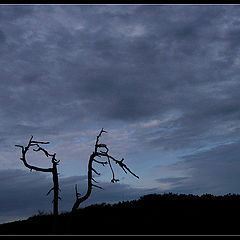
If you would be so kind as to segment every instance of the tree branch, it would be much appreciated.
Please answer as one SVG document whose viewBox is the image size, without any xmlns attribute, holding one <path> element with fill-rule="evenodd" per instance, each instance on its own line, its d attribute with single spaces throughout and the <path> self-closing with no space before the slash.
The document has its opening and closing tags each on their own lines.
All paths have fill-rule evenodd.
<svg viewBox="0 0 240 240">
<path fill-rule="evenodd" d="M 79 199 L 80 195 L 80 193 L 78 193 L 77 188 L 77 184 L 75 184 L 75 191 L 76 199 Z"/>
<path fill-rule="evenodd" d="M 43 151 L 46 156 L 48 157 L 49 155 L 49 153 L 44 149 L 37 144 L 36 144 L 38 147 L 38 149 L 34 149 L 32 150 L 37 152 L 38 151 Z"/>
<path fill-rule="evenodd" d="M 106 131 L 102 128 L 99 134 L 100 135 L 97 135 L 95 146 L 95 152 L 97 152 L 98 145 L 99 139 L 101 136 L 101 135 L 103 132 L 107 133 L 107 131 Z"/>
<path fill-rule="evenodd" d="M 42 144 L 49 144 L 51 142 L 47 142 L 35 141 L 31 141 L 31 143 Z"/>
<path fill-rule="evenodd" d="M 96 183 L 99 183 L 93 178 L 92 176 L 92 180 Z"/>
<path fill-rule="evenodd" d="M 98 172 L 93 168 L 90 169 L 93 171 L 98 175 L 100 175 L 100 173 Z"/>
<path fill-rule="evenodd" d="M 93 161 L 103 165 L 103 167 L 106 163 L 107 165 L 107 161 L 104 162 L 96 160 L 97 159 L 93 159 Z"/>
<path fill-rule="evenodd" d="M 47 197 L 50 193 L 50 192 L 54 190 L 54 187 L 52 187 L 48 192 L 46 195 Z"/>
<path fill-rule="evenodd" d="M 92 184 L 92 186 L 100 189 L 104 189 L 102 187 Z"/>
<path fill-rule="evenodd" d="M 41 150 L 44 151 L 45 155 L 47 156 L 49 155 L 48 152 L 39 146 L 38 143 L 42 143 L 42 142 L 32 141 L 33 137 L 32 135 L 31 137 L 28 144 L 25 148 L 23 146 L 19 145 L 15 145 L 16 147 L 20 147 L 22 150 L 22 157 L 19 159 L 22 160 L 25 166 L 31 170 L 46 172 L 52 172 L 53 170 L 53 168 L 42 168 L 31 165 L 27 163 L 26 158 L 26 154 L 30 147 L 31 146 L 36 146 L 36 145 L 40 148 L 36 150 L 34 149 L 32 150 L 39 151 Z M 45 144 L 47 144 L 47 142 L 43 142 Z M 33 143 L 35 144 L 32 144 Z"/>
<path fill-rule="evenodd" d="M 123 163 L 124 158 L 123 157 L 121 161 L 120 161 L 116 159 L 110 155 L 104 153 L 98 152 L 98 155 L 104 156 L 109 158 L 111 159 L 122 168 L 125 173 L 127 173 L 127 171 L 137 178 L 139 178 L 136 174 L 131 171 L 126 165 L 126 164 Z"/>
<path fill-rule="evenodd" d="M 112 180 L 111 181 L 112 183 L 120 181 L 118 180 L 120 179 L 115 179 L 115 175 L 109 158 L 108 156 L 108 161 L 112 174 Z"/>
</svg>

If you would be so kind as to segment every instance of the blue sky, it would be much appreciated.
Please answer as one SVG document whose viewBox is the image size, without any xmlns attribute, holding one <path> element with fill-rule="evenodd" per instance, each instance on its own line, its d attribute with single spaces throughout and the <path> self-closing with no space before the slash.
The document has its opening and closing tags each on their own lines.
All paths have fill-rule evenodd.
<svg viewBox="0 0 240 240">
<path fill-rule="evenodd" d="M 239 135 L 240 129 L 240 97 L 239 93 L 240 85 L 239 76 L 240 70 L 240 9 L 238 5 L 0 5 L 0 69 L 1 73 L 0 100 L 0 180 L 0 204 L 1 215 L 0 222 L 29 217 L 39 210 L 51 211 L 52 196 L 45 196 L 52 185 L 51 175 L 31 172 L 25 168 L 20 160 L 20 151 L 14 144 L 26 145 L 31 136 L 36 140 L 50 142 L 46 149 L 60 160 L 59 173 L 61 191 L 60 211 L 69 211 L 74 201 L 74 186 L 77 182 L 81 195 L 86 189 L 86 179 L 88 159 L 93 150 L 97 134 L 103 128 L 108 132 L 101 137 L 101 142 L 108 145 L 111 155 L 118 159 L 125 158 L 126 163 L 140 178 L 135 178 L 113 165 L 120 182 L 112 185 L 110 167 L 97 167 L 102 176 L 97 178 L 104 190 L 95 189 L 93 193 L 83 206 L 99 202 L 112 202 L 135 199 L 144 194 L 170 192 L 200 194 L 208 193 L 215 194 L 239 193 L 240 189 Z M 50 167 L 50 160 L 32 151 L 28 156 L 29 163 L 41 167 Z"/>
</svg>

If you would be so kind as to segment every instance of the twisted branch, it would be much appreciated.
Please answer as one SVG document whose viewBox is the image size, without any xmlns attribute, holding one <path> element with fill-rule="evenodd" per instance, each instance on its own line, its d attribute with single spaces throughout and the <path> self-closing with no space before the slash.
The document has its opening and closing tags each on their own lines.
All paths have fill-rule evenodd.
<svg viewBox="0 0 240 240">
<path fill-rule="evenodd" d="M 46 151 L 46 150 L 39 146 L 39 144 L 49 144 L 49 142 L 46 142 L 32 141 L 33 137 L 32 135 L 29 141 L 27 146 L 25 147 L 21 145 L 15 145 L 16 147 L 20 147 L 22 150 L 22 158 L 21 156 L 20 160 L 23 161 L 24 165 L 31 170 L 46 172 L 52 172 L 53 170 L 53 168 L 42 168 L 38 167 L 28 164 L 26 158 L 26 154 L 30 147 L 33 146 L 38 146 L 38 149 L 32 149 L 35 151 L 43 151 L 44 153 L 47 157 L 51 155 Z"/>
<path fill-rule="evenodd" d="M 25 147 L 21 145 L 15 145 L 16 147 L 20 147 L 21 149 L 22 155 L 20 158 L 21 161 L 23 161 L 24 165 L 32 171 L 33 170 L 43 172 L 51 172 L 53 177 L 53 179 L 54 187 L 50 189 L 46 195 L 48 195 L 52 192 L 50 191 L 54 191 L 53 208 L 53 212 L 56 217 L 58 214 L 58 199 L 62 199 L 58 196 L 58 192 L 60 191 L 59 187 L 58 180 L 57 166 L 60 161 L 61 160 L 56 160 L 56 153 L 52 154 L 49 154 L 48 151 L 41 147 L 40 144 L 49 144 L 49 142 L 36 141 L 32 140 L 33 138 L 33 136 L 32 135 L 26 147 Z M 30 147 L 34 147 L 35 145 L 37 148 L 32 150 L 36 152 L 41 151 L 42 151 L 46 157 L 52 157 L 52 162 L 53 166 L 50 168 L 42 168 L 31 165 L 27 162 L 26 158 L 26 154 Z"/>
<path fill-rule="evenodd" d="M 103 189 L 103 188 L 92 183 L 92 181 L 96 182 L 97 183 L 93 177 L 92 178 L 92 174 L 94 171 L 97 175 L 101 174 L 95 170 L 92 166 L 92 163 L 95 162 L 95 163 L 103 165 L 108 164 L 110 167 L 112 173 L 112 177 L 111 182 L 117 182 L 120 180 L 115 178 L 115 176 L 113 168 L 111 164 L 111 160 L 113 161 L 121 167 L 126 174 L 128 172 L 137 178 L 140 178 L 128 168 L 125 163 L 123 163 L 124 159 L 120 160 L 115 159 L 115 158 L 108 154 L 109 150 L 106 144 L 101 144 L 100 145 L 99 140 L 103 132 L 107 133 L 107 131 L 106 131 L 102 128 L 99 134 L 97 135 L 95 145 L 95 149 L 93 153 L 91 155 L 89 159 L 88 168 L 88 188 L 86 193 L 83 197 L 79 197 L 76 186 L 75 187 L 76 196 L 76 200 L 73 206 L 72 211 L 73 212 L 75 212 L 79 205 L 89 197 L 91 193 L 92 189 L 92 187 Z M 107 161 L 99 161 L 95 159 L 96 156 L 101 158 L 102 157 L 107 157 Z"/>
</svg>

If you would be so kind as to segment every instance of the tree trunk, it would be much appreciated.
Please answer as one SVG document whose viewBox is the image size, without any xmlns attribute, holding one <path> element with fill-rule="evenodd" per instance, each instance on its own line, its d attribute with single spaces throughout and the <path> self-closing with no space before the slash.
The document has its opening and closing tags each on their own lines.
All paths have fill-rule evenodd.
<svg viewBox="0 0 240 240">
<path fill-rule="evenodd" d="M 58 216 L 58 203 L 59 195 L 58 197 L 59 191 L 58 177 L 57 168 L 57 164 L 55 163 L 53 163 L 53 169 L 52 173 L 53 175 L 54 191 L 53 207 L 53 214 L 54 216 Z"/>
<path fill-rule="evenodd" d="M 76 212 L 78 207 L 79 207 L 79 205 L 89 197 L 91 193 L 92 189 L 92 163 L 94 159 L 94 157 L 97 155 L 94 153 L 92 153 L 89 160 L 88 167 L 88 188 L 86 193 L 83 197 L 79 198 L 77 198 L 72 208 L 72 213 Z"/>
</svg>

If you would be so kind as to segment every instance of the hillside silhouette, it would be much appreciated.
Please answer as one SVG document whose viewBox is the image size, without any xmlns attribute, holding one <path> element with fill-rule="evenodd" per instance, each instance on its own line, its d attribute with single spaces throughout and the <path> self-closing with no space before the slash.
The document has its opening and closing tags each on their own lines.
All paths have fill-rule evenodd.
<svg viewBox="0 0 240 240">
<path fill-rule="evenodd" d="M 205 194 L 200 196 L 189 194 L 190 195 L 169 193 L 167 194 L 150 194 L 141 197 L 137 200 L 120 202 L 113 204 L 104 203 L 91 205 L 87 207 L 78 209 L 74 215 L 69 212 L 61 213 L 58 217 L 57 228 L 53 233 L 52 224 L 53 215 L 49 214 L 42 214 L 35 215 L 25 220 L 2 224 L 0 224 L 0 234 L 58 234 L 64 235 L 67 234 L 108 234 L 117 234 L 121 235 L 126 234 L 217 234 L 240 234 L 239 222 L 238 219 L 240 215 L 239 205 L 240 201 L 240 195 L 236 194 L 229 194 L 222 196 L 216 196 L 209 194 Z"/>
</svg>

